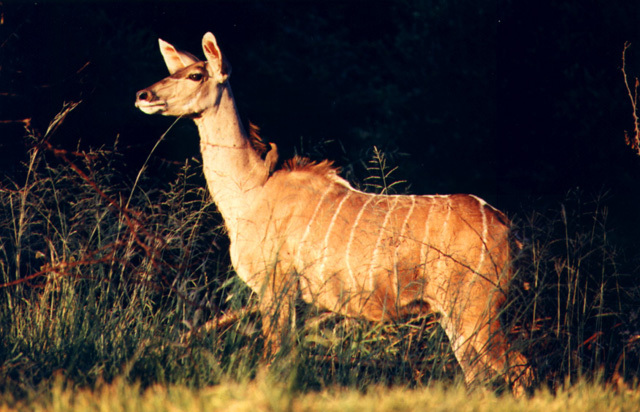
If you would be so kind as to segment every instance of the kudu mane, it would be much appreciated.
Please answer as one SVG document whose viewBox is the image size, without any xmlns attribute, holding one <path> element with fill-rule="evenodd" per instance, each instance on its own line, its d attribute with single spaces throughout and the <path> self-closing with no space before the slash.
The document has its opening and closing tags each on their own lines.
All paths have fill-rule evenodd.
<svg viewBox="0 0 640 412">
<path fill-rule="evenodd" d="M 331 181 L 349 185 L 348 182 L 339 176 L 340 168 L 334 166 L 334 162 L 330 160 L 314 161 L 307 157 L 297 155 L 292 158 L 285 161 L 281 169 L 290 172 L 300 171 L 303 172 L 307 172 L 318 177 L 325 178 Z"/>
<path fill-rule="evenodd" d="M 249 121 L 249 134 L 248 139 L 250 144 L 252 148 L 256 153 L 259 157 L 264 158 L 264 156 L 270 149 L 269 145 L 260 135 L 260 127 Z"/>
<path fill-rule="evenodd" d="M 275 172 L 281 171 L 292 172 L 298 171 L 303 172 L 307 172 L 318 177 L 325 178 L 331 181 L 337 181 L 348 185 L 347 181 L 339 176 L 341 169 L 335 166 L 333 161 L 327 159 L 320 161 L 316 161 L 304 156 L 296 155 L 292 158 L 288 159 L 283 162 L 281 168 L 274 171 Z M 249 121 L 249 132 L 248 139 L 251 147 L 259 157 L 264 158 L 271 148 L 269 144 L 260 136 L 260 127 Z"/>
</svg>

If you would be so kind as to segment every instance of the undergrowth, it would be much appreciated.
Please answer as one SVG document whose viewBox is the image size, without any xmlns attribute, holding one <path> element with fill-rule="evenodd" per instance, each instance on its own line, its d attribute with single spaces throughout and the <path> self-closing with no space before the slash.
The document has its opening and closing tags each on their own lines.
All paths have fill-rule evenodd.
<svg viewBox="0 0 640 412">
<path fill-rule="evenodd" d="M 167 182 L 142 172 L 135 182 L 127 177 L 117 146 L 84 152 L 56 149 L 49 143 L 51 134 L 69 112 L 69 108 L 42 137 L 34 129 L 27 132 L 32 148 L 18 177 L 0 182 L 0 386 L 17 398 L 29 397 L 33 390 L 57 376 L 84 387 L 121 378 L 145 387 L 157 383 L 200 387 L 231 379 L 241 381 L 254 377 L 259 371 L 262 348 L 259 317 L 250 309 L 235 322 L 203 331 L 200 326 L 226 312 L 254 307 L 254 298 L 228 267 L 227 241 L 221 221 L 201 182 L 201 163 L 191 158 Z M 539 383 L 553 387 L 575 378 L 603 374 L 608 379 L 637 379 L 639 372 L 638 296 L 636 286 L 618 270 L 616 253 L 609 240 L 605 210 L 598 202 L 584 203 L 579 195 L 573 195 L 555 212 L 535 213 L 520 225 L 524 247 L 515 260 L 517 275 L 502 318 L 516 347 L 537 367 Z M 420 385 L 435 381 L 460 381 L 462 377 L 444 334 L 430 316 L 384 325 L 318 313 L 314 308 L 300 307 L 307 323 L 297 331 L 295 348 L 272 364 L 272 375 L 298 390 L 341 385 L 363 390 L 370 384 Z M 377 152 L 370 164 L 381 176 L 367 183 L 385 192 L 394 186 L 383 153 Z"/>
<path fill-rule="evenodd" d="M 608 227 L 606 201 L 602 196 L 586 201 L 586 195 L 576 191 L 567 195 L 563 203 L 555 210 L 531 213 L 526 220 L 518 224 L 525 244 L 513 263 L 518 273 L 511 289 L 510 305 L 505 310 L 505 321 L 519 337 L 525 352 L 536 368 L 540 382 L 555 386 L 566 378 L 570 381 L 585 377 L 592 378 L 600 372 L 606 379 L 616 381 L 637 379 L 640 373 L 639 353 L 638 292 L 637 283 L 631 273 L 625 273 L 621 267 L 622 253 L 614 247 Z"/>
</svg>

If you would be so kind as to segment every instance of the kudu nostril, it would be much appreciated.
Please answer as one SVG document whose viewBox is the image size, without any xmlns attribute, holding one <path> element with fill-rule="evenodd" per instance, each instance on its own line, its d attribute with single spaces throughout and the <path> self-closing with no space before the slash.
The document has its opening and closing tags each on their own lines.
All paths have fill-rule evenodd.
<svg viewBox="0 0 640 412">
<path fill-rule="evenodd" d="M 136 95 L 138 101 L 151 101 L 152 96 L 151 92 L 150 92 L 146 90 L 140 90 L 142 91 L 138 91 Z"/>
</svg>

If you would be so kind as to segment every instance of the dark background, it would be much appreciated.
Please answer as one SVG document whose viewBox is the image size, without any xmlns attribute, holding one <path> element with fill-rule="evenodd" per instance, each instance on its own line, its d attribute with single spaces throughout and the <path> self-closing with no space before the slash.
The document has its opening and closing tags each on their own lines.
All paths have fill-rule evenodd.
<svg viewBox="0 0 640 412">
<path fill-rule="evenodd" d="M 242 117 L 260 126 L 265 139 L 278 144 L 282 159 L 299 152 L 317 159 L 334 158 L 346 177 L 358 184 L 367 174 L 364 165 L 375 145 L 386 153 L 391 164 L 400 167 L 394 178 L 408 180 L 411 193 L 476 193 L 512 216 L 526 217 L 532 211 L 558 207 L 569 192 L 578 191 L 586 203 L 599 198 L 608 211 L 613 236 L 625 252 L 633 256 L 640 245 L 640 159 L 624 143 L 624 130 L 633 130 L 632 110 L 620 70 L 623 44 L 630 40 L 626 69 L 631 77 L 640 76 L 640 1 L 441 1 L 261 2 L 171 1 L 1 2 L 0 39 L 0 169 L 7 177 L 19 179 L 19 167 L 29 145 L 20 119 L 28 119 L 41 133 L 66 101 L 83 101 L 51 139 L 55 147 L 70 149 L 113 145 L 116 139 L 133 177 L 153 146 L 174 119 L 143 115 L 134 106 L 135 92 L 168 75 L 157 46 L 158 36 L 201 57 L 201 35 L 212 30 L 233 68 L 231 81 Z M 197 129 L 186 119 L 171 130 L 152 159 L 150 173 L 167 174 L 173 164 L 198 155 Z"/>
</svg>

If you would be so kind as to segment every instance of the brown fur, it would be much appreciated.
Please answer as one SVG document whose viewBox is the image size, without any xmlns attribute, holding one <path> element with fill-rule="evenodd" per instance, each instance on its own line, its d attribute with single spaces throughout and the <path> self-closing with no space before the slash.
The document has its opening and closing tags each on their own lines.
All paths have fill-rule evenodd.
<svg viewBox="0 0 640 412">
<path fill-rule="evenodd" d="M 510 264 L 509 222 L 505 215 L 473 195 L 425 196 L 386 196 L 363 193 L 354 189 L 341 177 L 331 161 L 315 162 L 298 156 L 286 162 L 282 169 L 271 173 L 278 157 L 274 146 L 264 159 L 267 146 L 259 137 L 255 126 L 250 126 L 250 136 L 246 136 L 240 124 L 221 53 L 212 34 L 203 36 L 203 49 L 208 61 L 206 81 L 195 82 L 189 79 L 203 70 L 190 55 L 183 54 L 161 40 L 161 51 L 172 76 L 138 93 L 137 106 L 145 112 L 179 116 L 192 116 L 200 132 L 204 171 L 211 195 L 224 219 L 229 234 L 231 262 L 238 275 L 258 295 L 266 346 L 265 355 L 274 354 L 289 331 L 294 299 L 299 296 L 305 301 L 337 313 L 377 321 L 393 320 L 416 311 L 436 312 L 468 382 L 484 381 L 495 373 L 504 374 L 519 394 L 533 378 L 526 360 L 519 352 L 510 348 L 499 322 L 500 308 L 513 275 Z"/>
</svg>

